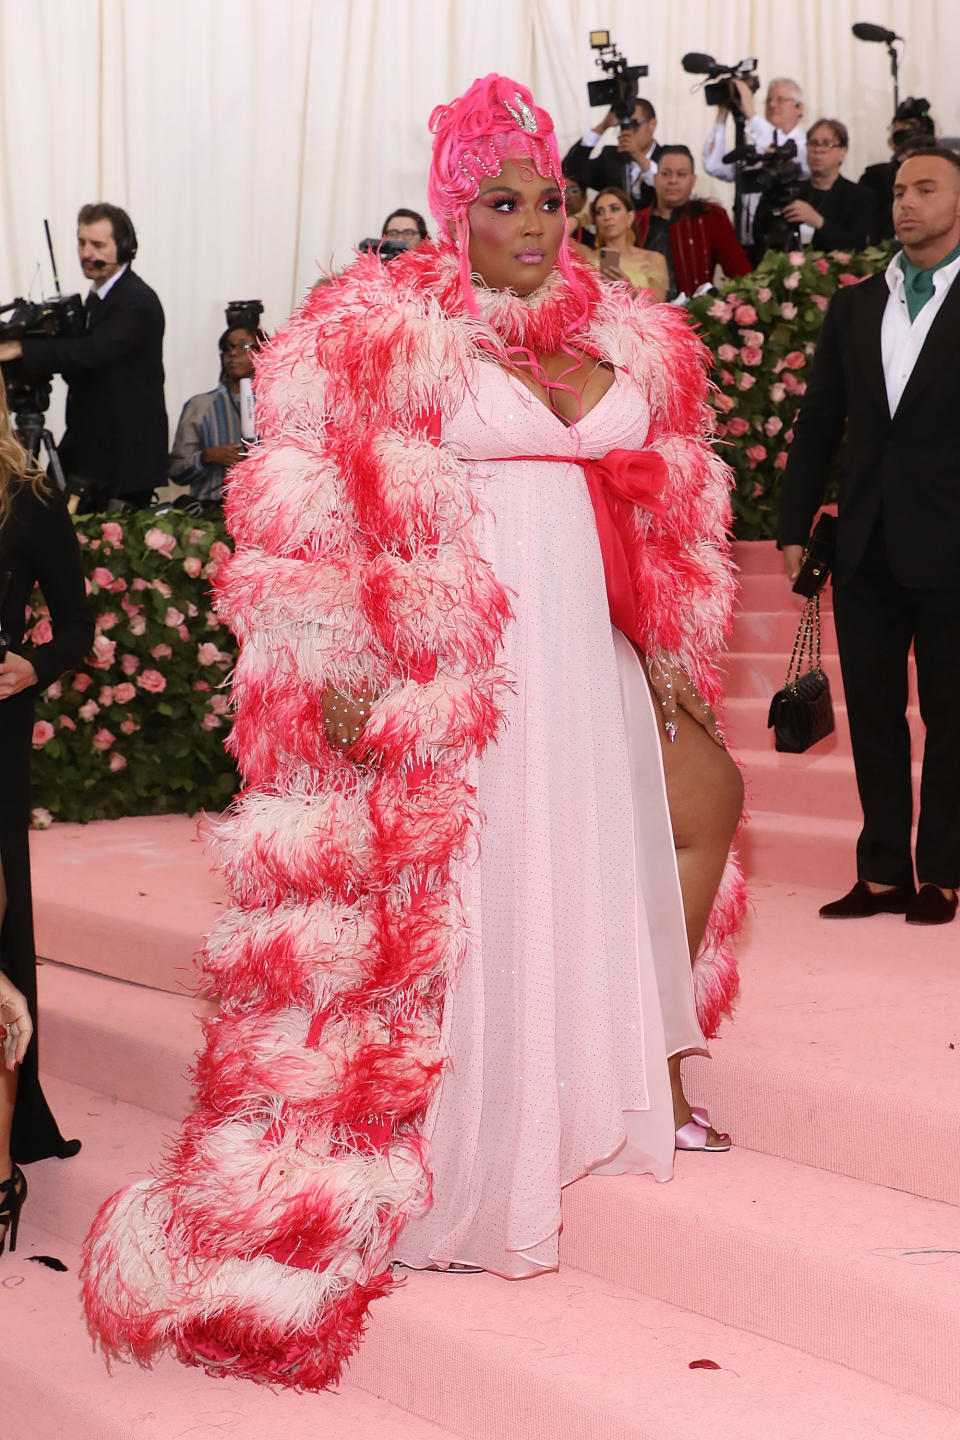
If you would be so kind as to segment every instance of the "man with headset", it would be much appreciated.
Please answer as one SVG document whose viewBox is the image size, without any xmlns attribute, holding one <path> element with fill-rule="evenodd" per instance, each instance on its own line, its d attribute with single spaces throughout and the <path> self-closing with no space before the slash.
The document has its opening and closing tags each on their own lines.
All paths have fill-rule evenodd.
<svg viewBox="0 0 960 1440">
<path fill-rule="evenodd" d="M 125 504 L 140 508 L 150 505 L 155 487 L 166 484 L 168 434 L 162 356 L 164 316 L 158 296 L 130 267 L 137 250 L 136 233 L 124 209 L 105 203 L 83 205 L 78 216 L 78 253 L 82 270 L 93 285 L 85 303 L 85 333 L 71 338 L 44 337 L 0 344 L 0 361 L 21 357 L 29 378 L 61 372 L 68 385 L 65 432 L 59 448 L 62 463 L 72 490 L 79 491 L 83 511 L 104 511 Z"/>
</svg>

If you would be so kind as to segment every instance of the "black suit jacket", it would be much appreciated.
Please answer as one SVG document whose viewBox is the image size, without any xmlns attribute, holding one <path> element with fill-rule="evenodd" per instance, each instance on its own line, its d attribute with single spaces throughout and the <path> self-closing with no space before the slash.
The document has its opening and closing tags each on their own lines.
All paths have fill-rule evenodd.
<svg viewBox="0 0 960 1440">
<path fill-rule="evenodd" d="M 60 449 L 65 471 L 83 477 L 117 496 L 166 484 L 168 437 L 162 356 L 164 314 L 156 293 L 129 268 L 120 276 L 103 301 L 94 307 L 86 333 L 73 339 L 42 338 L 23 341 L 23 367 L 32 376 L 61 372 L 69 387 L 66 412 L 67 428 Z"/>
<path fill-rule="evenodd" d="M 876 238 L 880 241 L 895 239 L 892 215 L 893 187 L 896 173 L 900 162 L 896 158 L 866 167 L 858 182 L 862 187 L 870 189 L 874 196 L 877 209 L 877 227 Z"/>
<path fill-rule="evenodd" d="M 800 198 L 811 204 L 824 218 L 824 223 L 814 234 L 810 248 L 827 251 L 864 249 L 876 235 L 878 226 L 876 198 L 874 192 L 865 186 L 856 184 L 839 175 L 829 190 L 817 190 L 808 179 L 800 186 Z"/>
<path fill-rule="evenodd" d="M 604 146 L 596 157 L 591 158 L 591 149 L 579 141 L 569 149 L 563 161 L 563 170 L 579 183 L 585 192 L 588 188 L 597 191 L 613 184 L 630 192 L 626 179 L 627 165 L 631 158 L 613 145 Z M 643 180 L 640 196 L 637 202 L 638 208 L 649 206 L 657 202 L 654 187 Z M 656 144 L 650 153 L 653 160 L 657 161 L 662 147 Z"/>
<path fill-rule="evenodd" d="M 781 496 L 779 543 L 805 544 L 814 515 L 821 504 L 835 454 L 845 434 L 846 446 L 841 473 L 835 579 L 841 583 L 852 576 L 864 554 L 878 517 L 882 516 L 890 564 L 897 581 L 908 587 L 960 587 L 960 450 L 956 438 L 956 410 L 960 387 L 960 280 L 955 279 L 936 316 L 893 418 L 889 414 L 881 352 L 881 327 L 889 291 L 883 272 L 837 292 L 825 316 L 806 397 L 797 419 Z"/>
</svg>

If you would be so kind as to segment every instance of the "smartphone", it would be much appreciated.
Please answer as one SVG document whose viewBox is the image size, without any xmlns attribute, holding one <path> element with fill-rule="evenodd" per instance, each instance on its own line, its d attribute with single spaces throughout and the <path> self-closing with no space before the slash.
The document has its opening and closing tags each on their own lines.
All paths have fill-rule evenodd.
<svg viewBox="0 0 960 1440">
<path fill-rule="evenodd" d="M 619 251 L 613 247 L 601 247 L 599 254 L 601 268 L 616 268 L 619 266 L 620 256 Z"/>
</svg>

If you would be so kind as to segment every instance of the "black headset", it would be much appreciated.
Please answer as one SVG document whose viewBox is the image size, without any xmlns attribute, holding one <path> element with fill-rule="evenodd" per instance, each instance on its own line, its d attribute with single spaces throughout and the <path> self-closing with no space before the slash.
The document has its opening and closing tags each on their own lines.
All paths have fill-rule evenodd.
<svg viewBox="0 0 960 1440">
<path fill-rule="evenodd" d="M 132 222 L 126 211 L 119 207 L 110 206 L 111 212 L 110 216 L 117 252 L 117 264 L 130 264 L 137 254 L 138 245 L 136 233 Z"/>
</svg>

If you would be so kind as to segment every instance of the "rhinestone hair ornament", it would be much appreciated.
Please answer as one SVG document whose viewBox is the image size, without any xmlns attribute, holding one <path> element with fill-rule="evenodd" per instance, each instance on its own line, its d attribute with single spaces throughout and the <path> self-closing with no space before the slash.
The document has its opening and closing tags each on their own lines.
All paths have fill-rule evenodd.
<svg viewBox="0 0 960 1440">
<path fill-rule="evenodd" d="M 530 162 L 543 179 L 553 179 L 563 191 L 561 162 L 552 121 L 548 113 L 536 105 L 529 89 L 518 82 L 493 73 L 475 81 L 464 94 L 450 104 L 437 106 L 430 116 L 429 127 L 434 136 L 428 191 L 430 209 L 438 221 L 442 244 L 449 234 L 459 254 L 461 287 L 468 310 L 479 313 L 471 279 L 468 209 L 478 196 L 483 178 L 501 175 L 504 160 Z M 565 233 L 556 264 L 573 286 L 580 286 L 571 271 L 569 244 Z"/>
</svg>

